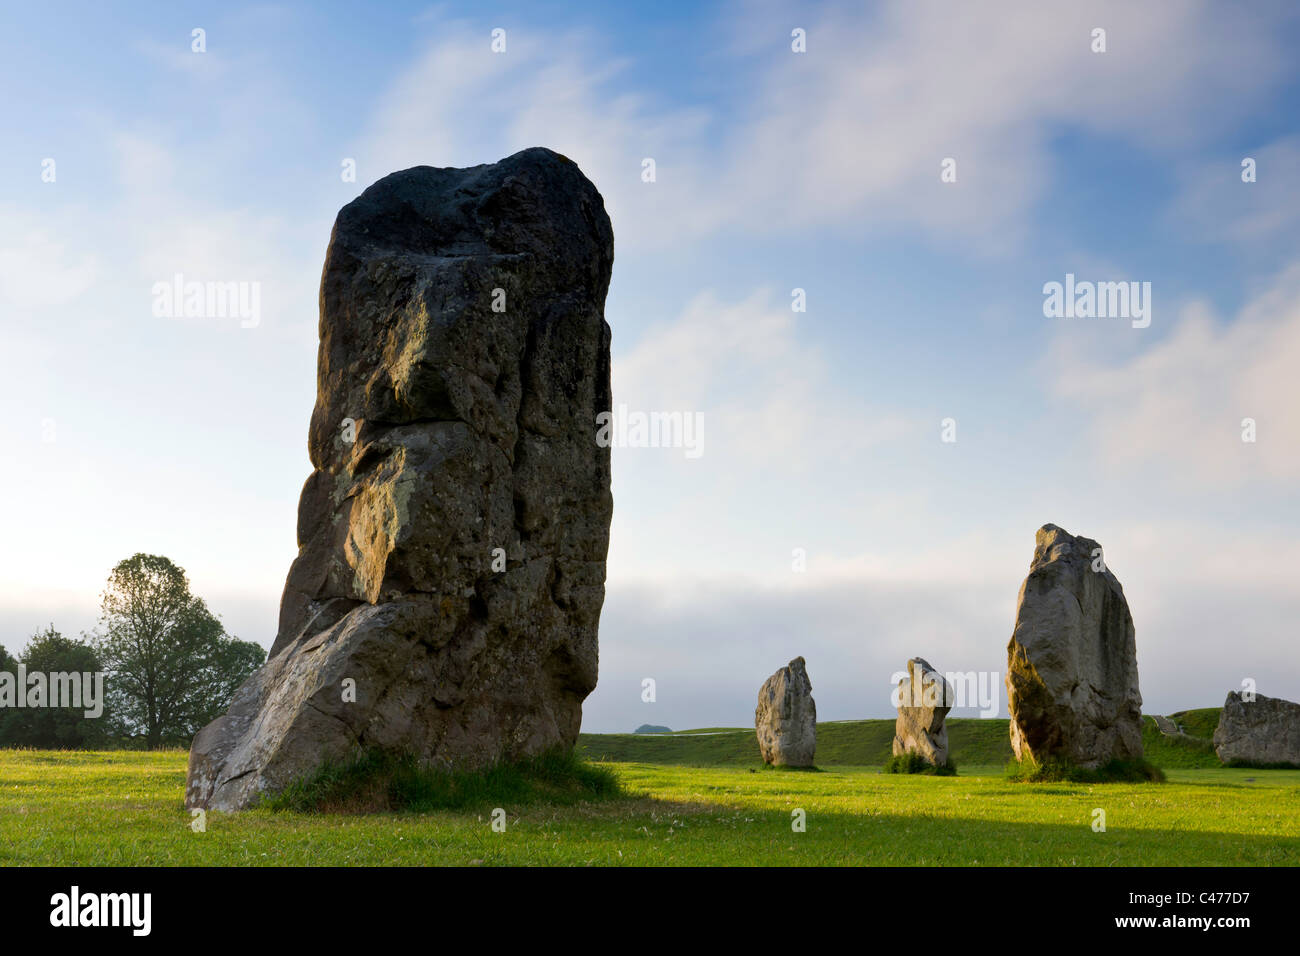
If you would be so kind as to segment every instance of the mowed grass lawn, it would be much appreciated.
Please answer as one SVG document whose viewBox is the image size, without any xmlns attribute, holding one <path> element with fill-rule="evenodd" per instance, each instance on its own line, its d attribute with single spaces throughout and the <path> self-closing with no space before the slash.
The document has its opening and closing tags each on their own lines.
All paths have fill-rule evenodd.
<svg viewBox="0 0 1300 956">
<path fill-rule="evenodd" d="M 1300 770 L 1170 769 L 1168 784 L 1013 784 L 1003 780 L 999 766 L 963 767 L 957 778 L 882 775 L 875 767 L 830 766 L 822 772 L 759 770 L 743 766 L 676 766 L 611 762 L 629 796 L 594 803 L 508 807 L 505 833 L 491 830 L 491 809 L 368 816 L 315 815 L 257 810 L 235 815 L 208 814 L 206 833 L 191 832 L 191 816 L 182 806 L 186 753 L 0 751 L 0 865 L 19 865 L 834 865 L 1035 864 L 1105 866 L 1180 865 L 1295 865 L 1300 862 Z M 1095 807 L 1106 811 L 1106 832 L 1092 830 Z M 791 830 L 794 810 L 806 814 L 806 832 Z"/>
</svg>

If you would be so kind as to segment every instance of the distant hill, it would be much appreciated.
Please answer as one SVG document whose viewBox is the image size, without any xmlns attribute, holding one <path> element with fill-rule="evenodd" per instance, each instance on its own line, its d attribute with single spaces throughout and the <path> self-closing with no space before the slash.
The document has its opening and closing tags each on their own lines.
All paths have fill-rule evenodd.
<svg viewBox="0 0 1300 956">
<path fill-rule="evenodd" d="M 583 755 L 591 759 L 693 766 L 760 765 L 761 761 L 754 730 L 750 728 L 710 728 L 701 730 L 683 731 L 666 736 L 643 736 L 636 734 L 580 734 L 578 746 Z M 817 724 L 817 764 L 872 766 L 883 764 L 889 758 L 895 721 L 883 720 L 824 722 Z M 963 751 L 968 764 L 1001 765 L 1011 758 L 1007 720 L 953 719 L 948 721 L 951 750 L 960 767 Z"/>
<path fill-rule="evenodd" d="M 637 734 L 671 734 L 672 730 L 666 726 L 643 724 L 632 733 Z"/>
<path fill-rule="evenodd" d="M 578 751 L 588 759 L 684 766 L 758 766 L 762 762 L 753 728 L 713 728 L 672 733 L 665 728 L 642 728 L 634 734 L 580 734 Z M 826 722 L 818 723 L 816 761 L 819 766 L 880 766 L 890 757 L 895 721 L 887 719 Z M 1192 736 L 1170 737 L 1161 734 L 1150 717 L 1144 717 L 1143 739 L 1146 756 L 1157 766 L 1171 768 L 1221 767 L 1209 740 L 1192 733 L 1192 728 L 1213 732 L 1208 711 L 1186 711 L 1172 717 Z M 953 718 L 947 721 L 951 757 L 958 766 L 1002 767 L 1012 758 L 1008 719 Z"/>
</svg>

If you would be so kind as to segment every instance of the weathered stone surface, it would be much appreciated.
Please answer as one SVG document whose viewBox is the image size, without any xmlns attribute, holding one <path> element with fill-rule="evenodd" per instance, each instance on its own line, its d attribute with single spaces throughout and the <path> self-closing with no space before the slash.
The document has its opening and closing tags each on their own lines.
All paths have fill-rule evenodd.
<svg viewBox="0 0 1300 956">
<path fill-rule="evenodd" d="M 1063 758 L 1083 767 L 1094 768 L 1115 759 L 1142 758 L 1141 709 L 1133 623 L 1120 581 L 1101 562 L 1101 548 L 1094 540 L 1073 536 L 1051 523 L 1038 530 L 1032 566 L 1019 594 L 1015 627 L 1008 649 L 1007 687 L 1013 749 L 1018 759 L 1030 757 L 1041 763 L 1052 758 Z"/>
<path fill-rule="evenodd" d="M 759 693 L 755 717 L 756 732 L 761 753 L 765 762 L 775 766 L 810 767 L 814 764 L 816 741 L 816 709 L 804 659 L 797 657 L 766 680 Z"/>
<path fill-rule="evenodd" d="M 933 765 L 943 767 L 949 762 L 948 740 L 944 718 L 953 706 L 954 692 L 949 682 L 924 659 L 914 658 L 907 662 L 908 677 L 900 680 L 898 687 L 899 706 L 891 752 L 896 756 L 908 753 L 917 754 Z"/>
<path fill-rule="evenodd" d="M 596 415 L 610 409 L 610 330 L 602 315 L 613 259 L 613 235 L 600 195 L 570 159 L 537 147 L 492 164 L 463 169 L 415 167 L 381 179 L 339 212 L 331 238 L 321 281 L 318 395 L 308 438 L 313 471 L 302 492 L 298 521 L 299 553 L 285 583 L 278 633 L 268 663 L 240 689 L 228 714 L 203 729 L 192 745 L 186 803 L 193 808 L 239 809 L 358 745 L 414 752 L 441 766 L 479 767 L 575 743 L 583 701 L 597 683 L 597 635 L 612 507 L 609 450 L 595 443 Z"/>
<path fill-rule="evenodd" d="M 1300 704 L 1256 694 L 1253 700 L 1245 700 L 1239 692 L 1229 692 L 1213 740 L 1218 758 L 1226 763 L 1237 761 L 1259 764 L 1285 763 L 1300 766 Z"/>
</svg>

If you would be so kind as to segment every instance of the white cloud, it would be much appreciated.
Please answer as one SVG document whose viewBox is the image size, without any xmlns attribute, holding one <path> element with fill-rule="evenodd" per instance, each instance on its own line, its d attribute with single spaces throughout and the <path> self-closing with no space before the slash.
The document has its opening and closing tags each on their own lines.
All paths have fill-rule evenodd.
<svg viewBox="0 0 1300 956">
<path fill-rule="evenodd" d="M 1273 285 L 1245 305 L 1230 323 L 1218 322 L 1205 304 L 1188 305 L 1167 335 L 1131 357 L 1107 360 L 1082 352 L 1074 335 L 1063 335 L 1056 344 L 1051 365 L 1070 361 L 1069 372 L 1054 378 L 1055 394 L 1081 406 L 1092 416 L 1090 428 L 1096 447 L 1109 465 L 1119 468 L 1143 461 L 1185 484 L 1222 486 L 1291 481 L 1300 477 L 1300 367 L 1300 267 L 1298 263 L 1278 277 Z M 1242 419 L 1253 418 L 1258 426 L 1255 443 L 1242 441 Z"/>
<path fill-rule="evenodd" d="M 373 123 L 357 144 L 362 179 L 372 180 L 413 165 L 470 166 L 493 161 L 522 149 L 542 144 L 572 158 L 602 191 L 620 249 L 653 239 L 667 242 L 694 228 L 702 214 L 714 221 L 722 213 L 707 196 L 705 132 L 710 118 L 705 110 L 662 106 L 645 96 L 614 91 L 626 63 L 611 57 L 600 39 L 581 32 L 557 33 L 514 29 L 508 33 L 507 53 L 493 54 L 486 34 L 456 20 L 439 28 L 439 41 L 398 78 L 378 105 Z M 642 159 L 656 158 L 659 178 L 652 184 L 641 182 Z"/>
<path fill-rule="evenodd" d="M 771 199 L 757 207 L 753 222 L 834 223 L 861 215 L 880 215 L 907 226 L 980 235 L 988 242 L 999 241 L 993 227 L 1015 226 L 1051 176 L 1050 138 L 1055 128 L 1118 136 L 1163 153 L 1177 149 L 1223 125 L 1235 104 L 1279 78 L 1287 60 L 1263 21 L 1205 3 L 1135 4 L 952 3 L 909 0 L 866 9 L 832 7 L 808 27 L 808 53 L 800 55 L 769 46 L 746 129 L 736 138 L 726 181 L 740 177 L 739 194 Z M 958 160 L 957 184 L 939 184 L 939 162 L 947 156 Z M 1091 52 L 1091 31 L 1099 25 L 1107 30 L 1108 52 Z M 776 33 L 770 22 L 760 18 L 752 28 Z"/>
<path fill-rule="evenodd" d="M 809 502 L 852 509 L 864 457 L 873 449 L 887 446 L 909 430 L 905 417 L 889 407 L 873 405 L 832 377 L 827 358 L 806 332 L 807 314 L 792 312 L 788 298 L 766 289 L 738 301 L 724 301 L 710 291 L 697 294 L 673 320 L 651 325 L 629 350 L 616 347 L 613 362 L 614 402 L 632 411 L 701 413 L 704 424 L 701 457 L 687 460 L 683 450 L 615 447 L 613 454 L 615 501 L 637 502 L 634 507 L 616 507 L 611 550 L 611 574 L 656 577 L 669 567 L 673 577 L 700 576 L 725 566 L 738 575 L 788 575 L 792 547 L 809 547 L 809 532 L 799 516 Z"/>
<path fill-rule="evenodd" d="M 1245 244 L 1256 254 L 1264 242 L 1275 248 L 1293 247 L 1300 222 L 1300 207 L 1295 186 L 1300 179 L 1300 136 L 1288 136 L 1258 148 L 1243 149 L 1238 156 L 1222 155 L 1209 162 L 1200 163 L 1181 174 L 1181 192 L 1170 211 L 1170 220 L 1187 234 L 1204 240 Z M 1243 182 L 1241 161 L 1249 157 L 1255 161 L 1255 182 Z"/>
<path fill-rule="evenodd" d="M 1014 625 L 1016 595 L 1033 556 L 1033 528 L 996 528 L 981 536 L 901 544 L 884 552 L 811 564 L 808 574 L 765 579 L 748 575 L 653 581 L 611 576 L 602 624 L 600 684 L 584 708 L 584 727 L 591 731 L 627 731 L 645 721 L 680 728 L 704 726 L 747 726 L 758 687 L 768 674 L 797 654 L 806 656 L 820 715 L 823 720 L 888 717 L 889 676 L 911 656 L 922 655 L 944 671 L 992 671 L 1001 677 L 1006 668 L 1006 646 Z M 1215 706 L 1247 676 L 1256 680 L 1263 694 L 1300 698 L 1300 662 L 1284 652 L 1290 639 L 1287 625 L 1300 611 L 1293 570 L 1300 562 L 1300 543 L 1272 533 L 1193 520 L 1134 521 L 1105 536 L 1107 558 L 1122 581 L 1135 620 L 1144 711 L 1165 714 L 1186 708 Z M 644 676 L 657 680 L 658 702 L 647 706 L 638 696 Z M 1068 527 L 1073 533 L 1097 534 L 1094 528 Z M 1005 693 L 998 700 L 1005 717 Z"/>
<path fill-rule="evenodd" d="M 47 214 L 41 217 L 7 206 L 0 215 L 5 224 L 5 236 L 0 242 L 0 305 L 12 316 L 16 313 L 28 313 L 73 302 L 88 291 L 103 271 L 100 256 L 90 249 L 77 247 L 66 237 L 79 235 L 72 225 L 75 217 L 65 214 Z"/>
<path fill-rule="evenodd" d="M 506 54 L 492 54 L 485 33 L 454 21 L 439 30 L 439 40 L 380 100 L 378 118 L 360 144 L 371 177 L 412 165 L 470 165 L 543 144 L 573 157 L 605 195 L 621 247 L 678 244 L 728 228 L 768 234 L 832 227 L 858 232 L 883 227 L 980 238 L 980 250 L 1008 248 L 1024 237 L 1025 218 L 1051 181 L 1053 131 L 1074 129 L 1115 138 L 1168 157 L 1234 122 L 1239 102 L 1268 90 L 1284 71 L 1287 59 L 1264 16 L 1201 2 L 1154 6 L 1113 3 L 1082 6 L 1033 3 L 936 3 L 908 1 L 859 11 L 832 7 L 799 22 L 808 29 L 808 53 L 789 51 L 790 14 L 764 5 L 738 5 L 719 17 L 719 35 L 732 41 L 720 51 L 745 92 L 726 113 L 673 105 L 618 90 L 623 68 L 593 36 L 514 30 Z M 941 185 L 938 164 L 948 156 L 958 160 L 958 183 Z M 1091 53 L 1091 30 L 1102 23 L 1108 31 L 1108 52 Z M 656 159 L 658 182 L 639 181 L 642 158 Z"/>
<path fill-rule="evenodd" d="M 232 206 L 192 192 L 176 179 L 179 168 L 194 176 L 195 156 L 169 148 L 162 136 L 151 137 L 136 130 L 120 130 L 113 136 L 112 145 L 121 192 L 117 206 L 125 212 L 115 252 L 122 257 L 123 278 L 135 280 L 131 311 L 142 321 L 150 321 L 153 283 L 170 283 L 178 273 L 188 281 L 258 283 L 264 328 L 260 334 L 286 333 L 293 338 L 315 337 L 319 262 L 308 252 L 315 252 L 313 245 L 303 241 L 303 231 L 283 214 L 263 212 L 253 205 Z M 316 224 L 317 234 L 328 235 L 328 224 L 323 220 Z"/>
<path fill-rule="evenodd" d="M 905 420 L 892 410 L 870 406 L 834 383 L 825 357 L 802 327 L 810 321 L 806 313 L 794 313 L 788 300 L 766 287 L 737 302 L 722 302 L 709 290 L 694 297 L 674 320 L 649 326 L 631 350 L 614 354 L 615 401 L 644 409 L 688 409 L 704 411 L 709 424 L 705 453 L 728 459 L 738 465 L 794 472 L 827 465 L 903 433 Z"/>
</svg>

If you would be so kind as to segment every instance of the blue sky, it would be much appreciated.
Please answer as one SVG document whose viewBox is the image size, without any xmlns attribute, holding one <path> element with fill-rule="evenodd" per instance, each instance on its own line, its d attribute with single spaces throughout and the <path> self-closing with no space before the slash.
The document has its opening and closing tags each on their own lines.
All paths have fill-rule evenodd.
<svg viewBox="0 0 1300 956">
<path fill-rule="evenodd" d="M 1248 676 L 1268 695 L 1300 699 L 1300 665 L 1295 658 L 1300 468 L 1300 151 L 1296 17 L 1283 3 L 1236 6 L 1178 1 L 1158 4 L 570 4 L 63 5 L 6 11 L 0 36 L 1 124 L 0 353 L 6 546 L 0 555 L 0 639 L 13 651 L 48 621 L 70 633 L 90 627 L 110 565 L 139 549 L 170 555 L 236 635 L 269 645 L 293 537 L 314 390 L 316 282 L 334 213 L 376 178 L 413 164 L 468 166 L 541 144 L 575 158 L 607 199 L 617 253 L 607 315 L 614 332 L 614 398 L 635 408 L 701 411 L 706 453 L 619 448 L 600 685 L 586 705 L 587 730 L 746 723 L 762 679 L 794 655 L 805 655 L 823 720 L 888 715 L 889 676 L 917 654 L 944 670 L 1000 670 L 1036 528 L 1049 521 L 1102 541 L 1133 606 L 1144 695 L 1150 713 L 1216 704 Z M 261 282 L 262 321 L 159 319 L 150 313 L 151 287 L 179 272 L 196 279 Z M 1044 318 L 1042 286 L 1065 277 L 1151 282 L 1153 322 Z M 1257 159 L 1258 181 L 1241 182 L 1242 157 Z M 1258 420 L 1258 441 L 1240 441 L 1242 418 Z M 940 162 L 956 158 L 957 182 L 940 183 Z M 940 442 L 940 421 L 957 420 L 957 442 Z M 656 678 L 658 701 L 641 702 L 642 678 Z M 808 311 L 791 312 L 791 289 L 806 289 Z M 492 29 L 506 29 L 506 53 L 490 52 Z M 656 182 L 640 181 L 642 158 L 656 158 Z M 807 31 L 807 53 L 790 50 L 793 28 Z M 191 52 L 193 28 L 206 30 L 207 52 Z M 1095 27 L 1106 29 L 1106 53 L 1090 50 Z M 792 549 L 807 551 L 807 571 L 792 572 Z M 358 163 L 355 184 L 338 175 L 346 158 Z M 41 181 L 43 159 L 56 160 L 56 181 Z"/>
</svg>

